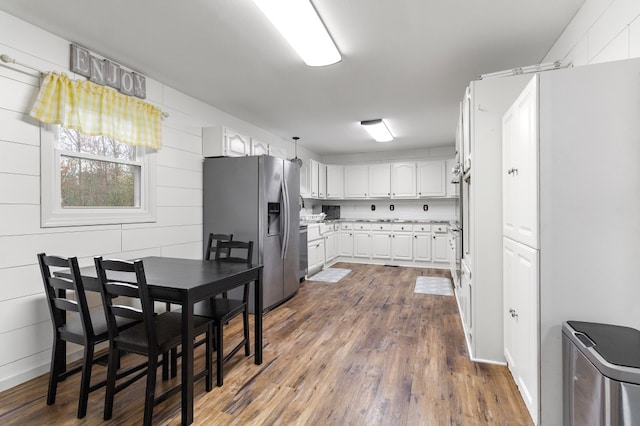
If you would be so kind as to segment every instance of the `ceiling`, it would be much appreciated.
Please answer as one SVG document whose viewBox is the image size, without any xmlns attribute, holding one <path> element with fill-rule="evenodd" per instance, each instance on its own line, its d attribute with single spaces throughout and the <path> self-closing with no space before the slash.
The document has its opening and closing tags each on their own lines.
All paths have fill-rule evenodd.
<svg viewBox="0 0 640 426">
<path fill-rule="evenodd" d="M 299 135 L 301 145 L 321 155 L 428 148 L 453 144 L 459 104 L 468 82 L 481 74 L 539 63 L 585 0 L 312 0 L 342 54 L 342 62 L 325 67 L 307 67 L 251 0 L 99 0 L 0 0 L 1 9 L 207 103 L 287 140 Z M 375 143 L 360 126 L 358 121 L 384 117 L 396 139 L 389 143 Z"/>
</svg>

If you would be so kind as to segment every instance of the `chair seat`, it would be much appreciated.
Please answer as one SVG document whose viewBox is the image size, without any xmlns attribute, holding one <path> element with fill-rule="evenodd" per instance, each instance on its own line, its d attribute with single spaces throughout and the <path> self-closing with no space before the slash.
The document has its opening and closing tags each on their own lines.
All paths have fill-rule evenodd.
<svg viewBox="0 0 640 426">
<path fill-rule="evenodd" d="M 80 321 L 72 321 L 74 322 L 67 323 L 58 329 L 62 338 L 81 345 L 84 340 L 84 333 Z M 95 343 L 99 343 L 108 340 L 108 331 L 106 319 L 104 312 L 95 312 L 90 315 L 91 319 L 91 322 L 95 337 Z M 117 318 L 116 320 L 119 329 L 123 329 L 140 322 L 132 319 L 124 318 Z"/>
<path fill-rule="evenodd" d="M 182 314 L 179 312 L 165 312 L 154 317 L 154 326 L 157 331 L 157 340 L 158 348 L 155 350 L 162 353 L 180 344 L 182 337 Z M 144 324 L 140 323 L 119 333 L 115 340 L 121 348 L 144 354 L 148 352 L 146 332 Z M 194 317 L 194 335 L 200 334 L 206 332 L 210 319 L 202 317 Z"/>
<path fill-rule="evenodd" d="M 194 307 L 194 314 L 200 316 L 219 320 L 223 320 L 226 318 L 234 316 L 245 308 L 246 304 L 242 300 L 219 298 L 215 298 L 196 303 Z"/>
</svg>

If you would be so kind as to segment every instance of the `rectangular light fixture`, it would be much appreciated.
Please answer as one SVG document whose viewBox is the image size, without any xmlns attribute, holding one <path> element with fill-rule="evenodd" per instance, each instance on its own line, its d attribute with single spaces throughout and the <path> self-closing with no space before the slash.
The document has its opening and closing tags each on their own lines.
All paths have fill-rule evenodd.
<svg viewBox="0 0 640 426">
<path fill-rule="evenodd" d="M 304 61 L 308 66 L 323 66 L 333 64 L 341 60 L 341 55 L 315 9 L 309 0 L 254 0 L 254 2 Z"/>
<path fill-rule="evenodd" d="M 368 120 L 362 121 L 360 123 L 369 133 L 377 142 L 388 142 L 393 140 L 393 136 L 382 119 L 376 119 L 372 120 Z"/>
</svg>

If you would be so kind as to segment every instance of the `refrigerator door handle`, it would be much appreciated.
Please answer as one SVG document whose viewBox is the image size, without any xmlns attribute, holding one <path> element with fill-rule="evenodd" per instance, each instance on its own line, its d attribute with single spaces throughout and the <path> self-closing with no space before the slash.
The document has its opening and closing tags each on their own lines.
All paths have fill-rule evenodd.
<svg viewBox="0 0 640 426">
<path fill-rule="evenodd" d="M 290 236 L 290 200 L 288 186 L 286 181 L 283 176 L 284 201 L 285 217 L 285 230 L 283 259 L 285 259 L 288 253 L 289 242 Z"/>
<path fill-rule="evenodd" d="M 281 220 L 281 225 L 284 226 L 284 231 L 282 228 L 280 233 L 281 239 L 281 259 L 285 258 L 286 241 L 287 237 L 286 235 L 287 231 L 287 225 L 286 196 L 286 192 L 284 180 L 281 180 L 281 193 L 283 205 L 283 209 L 281 209 L 281 217 L 284 220 Z"/>
</svg>

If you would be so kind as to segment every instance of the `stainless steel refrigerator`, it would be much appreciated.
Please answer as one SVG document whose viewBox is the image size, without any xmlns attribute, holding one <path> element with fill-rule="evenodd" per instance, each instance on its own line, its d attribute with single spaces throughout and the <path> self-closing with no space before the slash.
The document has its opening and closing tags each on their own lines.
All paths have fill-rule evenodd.
<svg viewBox="0 0 640 426">
<path fill-rule="evenodd" d="M 203 240 L 206 245 L 210 232 L 232 234 L 234 240 L 254 241 L 253 262 L 263 264 L 263 305 L 265 311 L 277 306 L 296 294 L 299 288 L 299 212 L 298 208 L 299 190 L 299 167 L 290 161 L 265 155 L 242 157 L 217 157 L 205 158 L 203 174 Z M 250 295 L 250 312 L 254 312 L 253 295 Z M 240 297 L 240 294 L 231 293 L 230 296 Z"/>
</svg>

